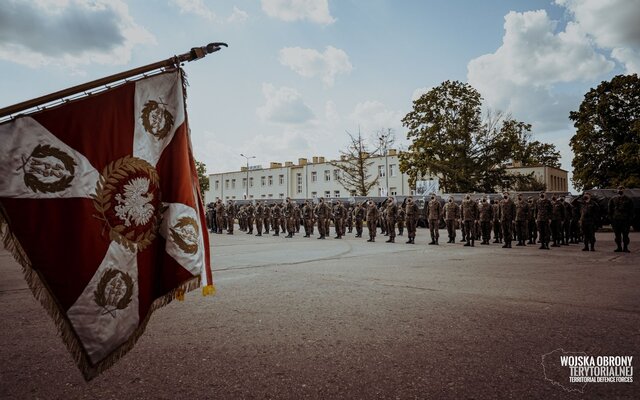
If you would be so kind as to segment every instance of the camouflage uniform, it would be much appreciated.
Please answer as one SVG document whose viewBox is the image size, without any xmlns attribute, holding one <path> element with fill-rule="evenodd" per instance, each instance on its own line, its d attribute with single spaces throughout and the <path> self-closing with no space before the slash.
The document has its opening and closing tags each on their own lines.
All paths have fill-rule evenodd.
<svg viewBox="0 0 640 400">
<path fill-rule="evenodd" d="M 491 237 L 491 225 L 493 218 L 493 208 L 490 203 L 488 203 L 486 198 L 483 198 L 479 206 L 479 215 L 480 227 L 482 235 L 482 240 L 481 244 L 488 245 Z"/>
<path fill-rule="evenodd" d="M 263 222 L 264 226 L 264 230 L 265 234 L 269 234 L 270 230 L 271 220 L 271 209 L 272 208 L 265 204 L 264 209 L 264 218 Z"/>
<path fill-rule="evenodd" d="M 256 236 L 262 236 L 263 223 L 264 219 L 264 205 L 260 202 L 258 202 L 257 206 L 256 206 L 254 215 L 256 228 L 257 232 Z"/>
<path fill-rule="evenodd" d="M 595 251 L 594 247 L 596 239 L 595 237 L 595 233 L 600 216 L 600 211 L 597 203 L 591 200 L 589 195 L 585 195 L 585 200 L 581 206 L 581 215 L 580 222 L 584 237 L 584 246 L 583 251 L 589 251 L 587 250 Z"/>
<path fill-rule="evenodd" d="M 345 225 L 348 231 L 348 233 L 352 233 L 353 225 L 353 208 L 350 204 L 349 206 L 345 207 L 346 211 L 346 216 Z"/>
<path fill-rule="evenodd" d="M 206 216 L 206 221 L 207 227 L 211 233 L 213 233 L 217 230 L 215 226 L 215 210 L 214 203 L 210 203 L 207 205 Z"/>
<path fill-rule="evenodd" d="M 285 238 L 293 238 L 295 231 L 295 225 L 294 227 L 295 219 L 295 207 L 293 203 L 290 198 L 287 198 L 284 208 L 284 215 L 286 222 L 286 227 L 288 234 Z"/>
<path fill-rule="evenodd" d="M 273 228 L 274 232 L 273 236 L 279 236 L 280 230 L 280 221 L 282 214 L 280 206 L 276 203 L 273 207 L 271 215 L 272 215 L 273 224 Z"/>
<path fill-rule="evenodd" d="M 549 221 L 551 217 L 552 209 L 552 205 L 550 201 L 544 197 L 544 194 L 541 194 L 541 196 L 537 203 L 536 208 L 536 216 L 537 226 L 539 234 L 541 244 L 540 249 L 549 249 Z"/>
<path fill-rule="evenodd" d="M 494 239 L 493 243 L 502 243 L 503 236 L 502 231 L 500 216 L 500 208 L 499 199 L 495 200 L 492 200 L 493 216 L 493 221 Z"/>
<path fill-rule="evenodd" d="M 386 219 L 387 227 L 386 227 L 389 238 L 386 242 L 390 243 L 394 243 L 395 241 L 396 232 L 395 228 L 398 211 L 398 207 L 395 201 L 391 198 L 390 198 L 387 205 L 386 210 Z"/>
<path fill-rule="evenodd" d="M 254 213 L 255 211 L 254 207 L 252 204 L 248 204 L 246 207 L 245 211 L 246 215 L 246 224 L 248 231 L 245 233 L 249 234 L 253 234 Z"/>
<path fill-rule="evenodd" d="M 455 243 L 456 233 L 456 222 L 460 217 L 460 208 L 457 203 L 453 202 L 453 198 L 450 198 L 444 207 L 445 221 L 449 239 L 448 243 Z"/>
<path fill-rule="evenodd" d="M 369 201 L 369 204 L 367 205 L 366 216 L 367 225 L 369 233 L 370 238 L 369 238 L 368 242 L 375 242 L 376 233 L 377 229 L 377 222 L 379 217 L 379 213 L 378 209 L 376 205 L 373 201 Z"/>
<path fill-rule="evenodd" d="M 562 239 L 562 224 L 565 218 L 564 211 L 565 213 L 565 209 L 563 204 L 553 196 L 552 199 L 551 227 L 553 243 L 550 247 L 559 247 Z"/>
<path fill-rule="evenodd" d="M 304 237 L 308 238 L 311 236 L 313 227 L 313 208 L 310 201 L 306 201 L 302 209 L 302 214 L 303 222 L 305 233 Z"/>
<path fill-rule="evenodd" d="M 405 208 L 406 204 L 398 207 L 397 221 L 398 233 L 399 236 L 403 236 L 404 229 L 405 225 Z"/>
<path fill-rule="evenodd" d="M 365 210 L 361 203 L 358 203 L 353 211 L 353 215 L 355 220 L 356 236 L 357 237 L 361 238 L 362 237 L 363 229 L 363 223 L 365 215 Z"/>
<path fill-rule="evenodd" d="M 528 206 L 527 220 L 528 222 L 528 240 L 527 244 L 535 244 L 537 240 L 537 234 L 536 215 L 535 217 L 536 211 L 536 206 L 531 196 L 529 196 L 527 200 Z"/>
<path fill-rule="evenodd" d="M 466 244 L 463 246 L 474 246 L 475 239 L 475 234 L 474 230 L 475 226 L 475 222 L 478 218 L 478 203 L 472 200 L 468 195 L 462 203 L 461 210 L 462 208 L 462 219 L 464 223 L 465 230 L 466 236 Z"/>
<path fill-rule="evenodd" d="M 218 200 L 215 207 L 216 212 L 216 216 L 217 234 L 222 234 L 223 227 L 224 225 L 225 213 L 225 209 L 224 205 L 220 199 L 218 199 Z"/>
<path fill-rule="evenodd" d="M 515 214 L 516 230 L 516 237 L 518 241 L 517 246 L 526 246 L 525 242 L 528 238 L 527 229 L 529 221 L 529 206 L 527 202 L 523 200 L 521 195 L 518 195 L 518 198 L 515 204 L 516 206 Z"/>
<path fill-rule="evenodd" d="M 415 244 L 416 227 L 419 211 L 418 205 L 414 202 L 412 198 L 409 198 L 405 206 L 405 220 L 407 228 L 408 236 L 407 244 Z"/>
<path fill-rule="evenodd" d="M 440 220 L 442 216 L 442 209 L 440 203 L 435 196 L 432 196 L 431 199 L 427 205 L 427 213 L 431 239 L 430 245 L 438 245 L 439 235 L 439 226 Z"/>
<path fill-rule="evenodd" d="M 326 230 L 326 222 L 330 217 L 330 213 L 329 206 L 325 203 L 323 198 L 320 198 L 318 205 L 315 207 L 318 224 L 319 235 L 318 239 L 324 239 L 328 233 Z"/>
<path fill-rule="evenodd" d="M 344 226 L 343 224 L 346 212 L 346 210 L 340 201 L 338 199 L 337 204 L 333 207 L 334 221 L 336 235 L 335 239 L 341 239 L 344 234 Z"/>
<path fill-rule="evenodd" d="M 564 206 L 564 215 L 565 217 L 562 226 L 562 245 L 569 245 L 571 237 L 571 223 L 573 212 L 573 208 L 571 204 L 565 200 L 564 195 L 559 199 Z"/>
<path fill-rule="evenodd" d="M 226 211 L 227 223 L 227 233 L 229 234 L 233 234 L 236 214 L 237 209 L 233 201 L 229 200 L 228 203 Z"/>
<path fill-rule="evenodd" d="M 618 187 L 618 196 L 611 198 L 608 204 L 608 212 L 612 227 L 614 231 L 615 242 L 617 246 L 614 252 L 631 252 L 628 248 L 630 241 L 629 236 L 630 226 L 633 216 L 634 209 L 632 200 L 624 194 L 624 187 Z"/>
<path fill-rule="evenodd" d="M 500 201 L 500 217 L 503 235 L 504 237 L 504 243 L 503 248 L 511 248 L 512 236 L 512 225 L 515 215 L 516 208 L 514 203 L 508 195 L 508 193 L 503 196 L 507 198 Z"/>
</svg>

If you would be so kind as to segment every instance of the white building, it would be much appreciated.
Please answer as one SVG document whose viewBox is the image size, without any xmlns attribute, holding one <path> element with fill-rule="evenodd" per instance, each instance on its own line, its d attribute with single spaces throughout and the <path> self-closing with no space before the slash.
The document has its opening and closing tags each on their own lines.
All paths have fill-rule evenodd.
<svg viewBox="0 0 640 400">
<path fill-rule="evenodd" d="M 300 158 L 296 165 L 292 162 L 278 163 L 272 162 L 269 168 L 263 168 L 259 166 L 243 167 L 238 171 L 209 174 L 210 188 L 205 194 L 206 203 L 214 201 L 218 198 L 225 200 L 234 199 L 282 199 L 288 197 L 299 199 L 319 197 L 332 198 L 342 198 L 354 196 L 340 184 L 337 178 L 342 171 L 323 157 L 313 157 L 311 162 L 304 158 Z M 372 196 L 383 196 L 387 194 L 387 187 L 389 195 L 407 195 L 412 194 L 407 175 L 400 172 L 398 156 L 396 150 L 389 150 L 387 156 L 373 156 L 368 160 L 374 163 L 369 167 L 368 174 L 372 177 L 379 176 L 378 184 L 373 187 L 367 195 Z M 332 161 L 337 164 L 342 161 Z"/>
</svg>

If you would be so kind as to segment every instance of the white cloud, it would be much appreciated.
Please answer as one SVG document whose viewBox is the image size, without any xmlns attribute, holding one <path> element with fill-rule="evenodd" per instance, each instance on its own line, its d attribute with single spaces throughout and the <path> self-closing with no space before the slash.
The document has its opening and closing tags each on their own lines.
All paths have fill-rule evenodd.
<svg viewBox="0 0 640 400">
<path fill-rule="evenodd" d="M 4 3 L 0 9 L 0 58 L 32 67 L 39 67 L 49 64 L 73 67 L 92 63 L 117 65 L 129 63 L 134 45 L 156 43 L 153 35 L 135 23 L 129 12 L 127 4 L 120 0 L 40 0 L 32 2 L 9 1 Z"/>
<path fill-rule="evenodd" d="M 246 21 L 249 17 L 248 13 L 234 6 L 232 14 L 227 18 L 227 22 L 232 23 L 241 23 Z"/>
<path fill-rule="evenodd" d="M 297 47 L 289 47 L 281 49 L 279 53 L 279 61 L 284 65 L 290 68 L 301 76 L 310 78 L 320 76 L 323 82 L 327 86 L 333 86 L 336 75 L 342 73 L 350 73 L 353 68 L 346 53 L 342 50 L 328 45 L 323 53 L 313 49 L 308 49 Z"/>
<path fill-rule="evenodd" d="M 313 120 L 314 114 L 307 104 L 305 104 L 300 93 L 296 90 L 292 88 L 284 87 L 277 88 L 273 85 L 269 83 L 263 83 L 262 90 L 266 100 L 265 104 L 257 109 L 257 115 L 264 121 L 285 124 L 301 124 Z"/>
<path fill-rule="evenodd" d="M 401 111 L 396 111 L 388 109 L 385 104 L 374 100 L 367 100 L 356 105 L 349 117 L 354 123 L 358 125 L 363 133 L 372 134 L 378 131 L 390 128 L 394 130 L 397 136 L 403 130 L 401 121 L 405 114 Z"/>
<path fill-rule="evenodd" d="M 640 72 L 640 8 L 637 1 L 621 0 L 556 0 L 557 4 L 566 8 L 572 14 L 579 29 L 593 38 L 599 47 L 611 50 L 611 56 L 623 64 L 627 68 L 627 73 Z"/>
<path fill-rule="evenodd" d="M 336 21 L 329 12 L 328 0 L 261 0 L 263 10 L 268 16 L 290 22 L 298 20 L 308 20 L 317 23 L 327 25 Z"/>
<path fill-rule="evenodd" d="M 577 81 L 592 80 L 612 70 L 615 64 L 596 51 L 591 41 L 573 22 L 569 22 L 564 31 L 556 33 L 556 22 L 551 20 L 544 10 L 520 13 L 510 12 L 505 17 L 503 44 L 493 53 L 484 55 L 470 61 L 468 65 L 468 82 L 482 93 L 488 107 L 512 113 L 517 118 L 533 124 L 535 130 L 553 130 L 564 129 L 569 125 L 568 113 L 575 105 L 575 97 L 555 94 L 553 90 L 554 84 Z"/>
<path fill-rule="evenodd" d="M 171 4 L 172 3 L 180 9 L 180 13 L 189 14 L 193 14 L 201 17 L 210 21 L 215 21 L 217 18 L 216 14 L 206 5 L 204 4 L 203 0 L 171 0 Z"/>
</svg>

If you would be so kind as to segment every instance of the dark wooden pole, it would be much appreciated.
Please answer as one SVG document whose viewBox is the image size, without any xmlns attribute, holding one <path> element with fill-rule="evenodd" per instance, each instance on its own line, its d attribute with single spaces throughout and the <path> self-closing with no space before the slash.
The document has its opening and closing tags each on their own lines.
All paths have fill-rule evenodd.
<svg viewBox="0 0 640 400">
<path fill-rule="evenodd" d="M 221 50 L 221 46 L 228 47 L 226 43 L 209 43 L 208 46 L 192 48 L 189 52 L 172 57 L 168 59 L 143 66 L 89 82 L 29 100 L 4 108 L 0 109 L 0 119 L 37 106 L 80 93 L 114 82 L 122 80 L 161 68 L 179 67 L 180 63 L 193 61 L 203 58 L 208 54 Z"/>
</svg>

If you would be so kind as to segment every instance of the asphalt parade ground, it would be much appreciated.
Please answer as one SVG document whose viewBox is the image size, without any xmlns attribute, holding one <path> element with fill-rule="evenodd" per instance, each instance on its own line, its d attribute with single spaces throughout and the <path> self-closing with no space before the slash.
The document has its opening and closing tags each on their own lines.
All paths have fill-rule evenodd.
<svg viewBox="0 0 640 400">
<path fill-rule="evenodd" d="M 197 290 L 155 312 L 136 347 L 109 370 L 86 384 L 44 310 L 33 298 L 16 263 L 3 248 L 0 253 L 0 398 L 5 399 L 305 399 L 343 398 L 348 399 L 491 399 L 498 398 L 529 399 L 640 398 L 640 389 L 640 307 L 640 233 L 632 232 L 631 254 L 614 253 L 613 233 L 597 233 L 596 252 L 583 252 L 578 244 L 544 251 L 532 246 L 503 249 L 498 245 L 463 247 L 462 243 L 428 246 L 428 230 L 419 229 L 415 245 L 404 244 L 406 237 L 398 236 L 395 244 L 385 243 L 386 237 L 379 235 L 375 244 L 349 234 L 343 240 L 272 236 L 257 237 L 236 231 L 236 235 L 211 235 L 213 266 L 218 295 L 204 298 Z M 568 387 L 558 386 L 543 365 L 544 356 L 555 351 L 578 352 L 595 356 L 633 356 L 634 383 L 592 383 Z M 441 242 L 446 242 L 446 232 L 441 230 Z"/>
</svg>

